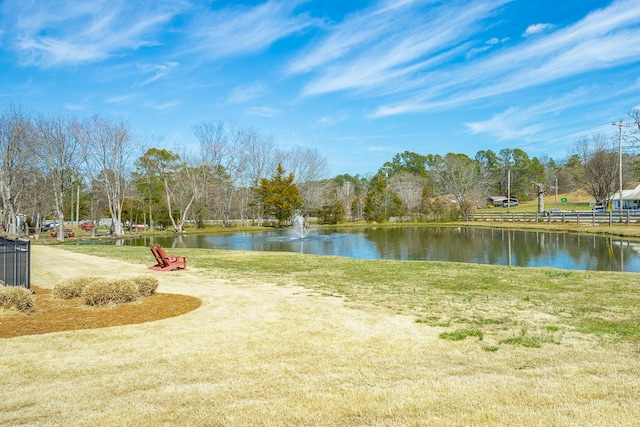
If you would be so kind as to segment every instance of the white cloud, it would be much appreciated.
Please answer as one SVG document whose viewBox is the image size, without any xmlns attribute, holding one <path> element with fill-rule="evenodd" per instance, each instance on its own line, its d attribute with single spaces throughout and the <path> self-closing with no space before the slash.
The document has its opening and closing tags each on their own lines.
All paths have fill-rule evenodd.
<svg viewBox="0 0 640 427">
<path fill-rule="evenodd" d="M 531 35 L 540 33 L 548 31 L 553 29 L 554 25 L 547 23 L 541 23 L 537 24 L 534 24 L 529 26 L 525 31 L 522 36 L 527 37 Z"/>
<path fill-rule="evenodd" d="M 66 110 L 75 111 L 83 111 L 87 110 L 87 107 L 85 105 L 79 104 L 64 103 L 64 107 Z"/>
<path fill-rule="evenodd" d="M 520 110 L 516 108 L 510 108 L 503 112 L 496 114 L 490 119 L 485 121 L 465 124 L 471 134 L 485 134 L 496 138 L 500 140 L 518 139 L 532 135 L 540 130 L 540 125 L 527 125 L 531 118 L 526 116 L 526 112 Z"/>
<path fill-rule="evenodd" d="M 142 82 L 142 86 L 146 85 L 162 78 L 169 74 L 174 69 L 179 66 L 179 62 L 167 62 L 160 64 L 143 64 L 138 66 L 144 74 L 151 74 L 151 77 Z"/>
<path fill-rule="evenodd" d="M 227 100 L 228 104 L 239 104 L 243 103 L 265 96 L 267 92 L 267 89 L 265 85 L 259 82 L 254 83 L 235 87 L 231 92 Z"/>
<path fill-rule="evenodd" d="M 583 106 L 593 102 L 606 104 L 609 98 L 615 98 L 620 93 L 602 92 L 598 93 L 594 87 L 580 87 L 562 96 L 552 98 L 536 104 L 531 104 L 525 107 L 511 107 L 499 113 L 493 115 L 490 119 L 476 122 L 465 123 L 469 134 L 483 134 L 499 140 L 522 139 L 527 139 L 545 130 L 556 126 L 555 120 L 560 117 L 567 110 Z M 569 127 L 568 123 L 563 123 L 561 127 Z"/>
<path fill-rule="evenodd" d="M 270 107 L 266 107 L 252 107 L 245 110 L 247 114 L 260 117 L 271 118 L 278 116 L 281 112 L 280 110 Z"/>
<path fill-rule="evenodd" d="M 169 21 L 179 10 L 179 3 L 168 0 L 156 2 L 141 3 L 122 0 L 94 2 L 72 1 L 27 2 L 16 0 L 8 0 L 3 3 L 3 26 L 10 29 L 12 48 L 19 54 L 22 64 L 49 67 L 100 61 L 122 52 L 135 50 L 141 47 L 155 44 L 161 26 Z"/>
<path fill-rule="evenodd" d="M 295 14 L 294 12 L 300 1 L 296 0 L 270 0 L 252 8 L 235 6 L 212 12 L 203 12 L 192 24 L 188 31 L 192 39 L 189 43 L 193 46 L 190 50 L 210 60 L 221 58 L 258 52 L 266 48 L 276 41 L 300 32 L 310 27 L 319 25 L 320 21 L 305 14 Z"/>
<path fill-rule="evenodd" d="M 370 9 L 351 17 L 337 27 L 322 41 L 314 47 L 305 50 L 304 54 L 293 61 L 287 70 L 291 74 L 311 71 L 320 76 L 311 80 L 304 88 L 303 95 L 313 95 L 344 90 L 368 90 L 373 88 L 394 91 L 406 84 L 413 84 L 405 77 L 427 73 L 459 50 L 481 25 L 483 21 L 510 0 L 489 0 L 460 4 L 435 6 L 431 4 L 426 8 L 419 2 L 404 2 L 403 7 Z"/>
<path fill-rule="evenodd" d="M 466 56 L 468 59 L 474 56 L 479 53 L 487 51 L 495 46 L 505 42 L 509 40 L 509 38 L 498 39 L 494 37 L 486 41 L 484 45 L 480 47 L 470 49 Z"/>
<path fill-rule="evenodd" d="M 347 116 L 346 114 L 340 114 L 336 115 L 328 115 L 318 118 L 315 122 L 316 125 L 322 127 L 328 127 L 333 126 L 345 120 L 346 120 Z"/>
<path fill-rule="evenodd" d="M 152 104 L 151 107 L 152 108 L 159 111 L 171 110 L 178 106 L 182 104 L 182 102 L 177 100 L 170 100 L 172 101 L 168 101 L 161 104 Z"/>
<path fill-rule="evenodd" d="M 125 94 L 127 95 L 122 95 L 112 96 L 106 99 L 105 102 L 109 104 L 125 104 L 130 102 L 138 97 L 138 95 L 136 94 Z"/>
<path fill-rule="evenodd" d="M 417 79 L 421 85 L 421 90 L 412 90 L 409 95 L 395 103 L 380 106 L 372 117 L 377 117 L 421 111 L 429 111 L 453 108 L 516 91 L 526 89 L 592 72 L 630 64 L 636 64 L 640 59 L 640 27 L 640 4 L 631 0 L 614 2 L 610 7 L 593 12 L 574 25 L 531 39 L 527 39 L 522 43 L 464 63 L 435 71 Z"/>
</svg>

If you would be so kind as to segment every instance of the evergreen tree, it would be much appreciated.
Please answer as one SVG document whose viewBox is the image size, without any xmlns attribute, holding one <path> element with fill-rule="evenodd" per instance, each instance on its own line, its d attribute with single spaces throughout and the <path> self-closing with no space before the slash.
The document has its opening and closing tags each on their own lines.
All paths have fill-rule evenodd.
<svg viewBox="0 0 640 427">
<path fill-rule="evenodd" d="M 285 175 L 285 169 L 279 163 L 275 174 L 271 179 L 261 178 L 260 186 L 255 190 L 258 200 L 261 202 L 264 212 L 274 216 L 278 222 L 278 227 L 282 227 L 284 223 L 288 220 L 298 211 L 302 209 L 303 201 L 300 195 L 298 188 L 293 182 L 295 178 L 293 174 Z"/>
</svg>

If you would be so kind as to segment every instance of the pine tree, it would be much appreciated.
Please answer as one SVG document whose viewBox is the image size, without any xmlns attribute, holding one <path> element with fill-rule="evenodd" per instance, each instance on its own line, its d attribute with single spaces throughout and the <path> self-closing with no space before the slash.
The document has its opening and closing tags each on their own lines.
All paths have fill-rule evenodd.
<svg viewBox="0 0 640 427">
<path fill-rule="evenodd" d="M 276 174 L 270 179 L 263 178 L 260 183 L 260 187 L 256 189 L 257 196 L 263 207 L 264 212 L 275 217 L 278 222 L 278 227 L 282 227 L 285 222 L 293 216 L 296 212 L 302 208 L 303 202 L 297 186 L 293 183 L 294 179 L 294 174 L 285 175 L 285 171 L 281 164 L 278 164 Z"/>
</svg>

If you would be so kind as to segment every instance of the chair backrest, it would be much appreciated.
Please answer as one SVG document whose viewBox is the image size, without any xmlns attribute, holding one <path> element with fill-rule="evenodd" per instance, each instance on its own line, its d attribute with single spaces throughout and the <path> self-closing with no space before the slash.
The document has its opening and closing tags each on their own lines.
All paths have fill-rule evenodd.
<svg viewBox="0 0 640 427">
<path fill-rule="evenodd" d="M 156 260 L 159 266 L 160 265 L 168 265 L 168 257 L 165 258 L 167 258 L 166 262 L 165 259 L 161 255 L 159 248 L 163 248 L 158 244 L 150 244 L 150 249 Z"/>
<path fill-rule="evenodd" d="M 157 244 L 156 246 L 156 250 L 160 259 L 162 264 L 166 266 L 172 265 L 171 264 L 171 262 L 165 250 L 161 245 Z"/>
</svg>

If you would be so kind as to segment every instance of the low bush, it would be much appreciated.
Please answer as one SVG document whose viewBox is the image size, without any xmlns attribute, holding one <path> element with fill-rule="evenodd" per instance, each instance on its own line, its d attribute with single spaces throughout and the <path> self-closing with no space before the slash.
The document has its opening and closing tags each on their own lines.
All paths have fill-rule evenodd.
<svg viewBox="0 0 640 427">
<path fill-rule="evenodd" d="M 129 302 L 136 300 L 140 296 L 138 287 L 134 281 L 127 279 L 115 279 L 111 280 L 102 279 L 93 281 L 85 286 L 81 295 L 87 305 L 98 306 L 111 305 Z"/>
<path fill-rule="evenodd" d="M 66 279 L 59 282 L 55 285 L 53 290 L 53 294 L 55 298 L 66 299 L 71 299 L 75 298 L 80 297 L 85 286 L 94 281 L 99 279 L 90 277 L 79 277 L 77 278 Z"/>
<path fill-rule="evenodd" d="M 12 308 L 23 313 L 29 313 L 34 311 L 35 301 L 35 295 L 29 290 L 20 286 L 2 286 L 0 289 L 0 307 L 6 309 L 10 309 Z"/>
<path fill-rule="evenodd" d="M 159 284 L 158 279 L 154 277 L 148 276 L 139 276 L 131 280 L 137 285 L 139 294 L 142 297 L 148 297 L 154 294 Z"/>
<path fill-rule="evenodd" d="M 159 284 L 158 279 L 150 276 L 139 276 L 132 279 L 115 279 L 111 280 L 97 277 L 81 277 L 62 280 L 55 285 L 53 291 L 54 297 L 62 299 L 70 299 L 80 297 L 84 298 L 86 304 L 97 306 L 117 304 L 133 301 L 141 297 L 148 297 L 154 294 Z"/>
</svg>

